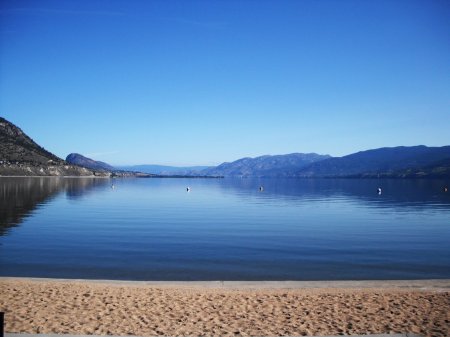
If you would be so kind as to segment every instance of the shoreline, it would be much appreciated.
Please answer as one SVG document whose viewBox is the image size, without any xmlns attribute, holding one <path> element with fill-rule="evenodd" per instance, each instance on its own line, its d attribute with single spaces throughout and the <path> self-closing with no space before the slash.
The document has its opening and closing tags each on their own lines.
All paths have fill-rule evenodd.
<svg viewBox="0 0 450 337">
<path fill-rule="evenodd" d="M 449 176 L 444 176 L 404 177 L 371 177 L 335 176 L 324 176 L 320 177 L 298 176 L 274 177 L 244 176 L 194 176 L 172 175 L 154 175 L 150 173 L 148 174 L 152 176 L 146 176 L 147 173 L 144 173 L 144 176 L 133 175 L 127 176 L 105 176 L 101 175 L 97 176 L 93 175 L 82 176 L 52 175 L 0 175 L 0 178 L 112 178 L 116 179 L 123 178 L 184 178 L 224 179 L 271 179 L 316 180 L 331 180 L 335 179 L 340 180 L 385 180 L 400 181 L 408 180 L 417 181 L 421 180 L 428 181 L 435 181 L 437 180 L 448 181 L 450 178 Z"/>
<path fill-rule="evenodd" d="M 24 175 L 16 175 L 12 176 L 4 175 L 0 175 L 0 178 L 100 178 L 98 179 L 112 178 L 109 176 L 97 176 L 93 175 L 83 176 L 73 176 L 53 175 L 28 175 L 30 176 Z"/>
<path fill-rule="evenodd" d="M 0 178 L 71 178 L 69 179 L 76 178 L 81 178 L 102 179 L 111 179 L 132 178 L 143 178 L 145 177 L 133 176 L 128 176 L 124 177 L 118 176 L 112 176 L 100 175 L 98 176 L 94 175 L 78 176 L 56 175 L 16 175 L 12 176 L 4 175 L 0 175 Z"/>
<path fill-rule="evenodd" d="M 450 280 L 352 281 L 224 281 L 188 282 L 154 281 L 131 281 L 0 277 L 0 311 L 5 311 L 5 332 L 13 333 L 89 335 L 180 336 L 277 336 L 323 335 L 413 333 L 429 337 L 442 337 L 450 335 Z"/>
<path fill-rule="evenodd" d="M 53 278 L 27 277 L 18 277 L 0 276 L 0 283 L 4 281 L 18 281 L 43 282 L 92 284 L 126 286 L 144 286 L 149 287 L 209 289 L 259 289 L 278 290 L 301 289 L 382 289 L 420 291 L 450 291 L 450 279 L 434 279 L 412 280 L 346 280 L 330 281 L 326 280 L 308 281 L 294 281 L 290 280 L 282 281 L 180 281 L 168 281 L 164 280 L 158 281 L 111 280 L 99 279 L 75 279 Z"/>
</svg>

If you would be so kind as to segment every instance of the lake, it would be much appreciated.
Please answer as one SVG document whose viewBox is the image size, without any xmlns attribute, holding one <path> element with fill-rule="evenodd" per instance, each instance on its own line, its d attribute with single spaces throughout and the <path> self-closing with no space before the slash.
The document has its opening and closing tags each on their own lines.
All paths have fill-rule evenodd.
<svg viewBox="0 0 450 337">
<path fill-rule="evenodd" d="M 133 280 L 352 280 L 375 279 L 427 279 L 450 278 L 450 193 L 442 190 L 449 182 L 439 180 L 313 179 L 227 179 L 132 178 L 116 179 L 73 178 L 4 178 L 0 179 L 0 276 L 9 276 Z M 382 194 L 377 193 L 377 187 L 382 187 Z"/>
</svg>

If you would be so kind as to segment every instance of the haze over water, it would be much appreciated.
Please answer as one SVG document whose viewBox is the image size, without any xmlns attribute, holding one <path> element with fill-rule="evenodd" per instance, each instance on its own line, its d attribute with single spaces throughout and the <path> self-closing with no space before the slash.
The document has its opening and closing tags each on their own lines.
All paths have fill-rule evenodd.
<svg viewBox="0 0 450 337">
<path fill-rule="evenodd" d="M 11 276 L 140 280 L 330 280 L 450 278 L 450 192 L 443 192 L 444 181 L 434 180 L 272 179 L 122 179 L 48 178 L 0 178 L 0 276 Z M 382 195 L 377 194 L 377 187 L 382 187 Z"/>
</svg>

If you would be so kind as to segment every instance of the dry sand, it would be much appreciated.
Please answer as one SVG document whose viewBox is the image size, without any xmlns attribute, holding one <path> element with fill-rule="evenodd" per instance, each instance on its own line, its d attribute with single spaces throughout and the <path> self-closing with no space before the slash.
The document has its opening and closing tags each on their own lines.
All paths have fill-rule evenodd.
<svg viewBox="0 0 450 337">
<path fill-rule="evenodd" d="M 363 334 L 374 333 L 415 333 L 427 336 L 450 336 L 450 281 L 408 282 L 374 282 L 260 283 L 170 283 L 104 282 L 0 278 L 0 310 L 5 312 L 5 332 L 30 333 L 139 335 L 145 336 L 164 335 L 179 336 L 250 335 L 254 336 Z"/>
</svg>

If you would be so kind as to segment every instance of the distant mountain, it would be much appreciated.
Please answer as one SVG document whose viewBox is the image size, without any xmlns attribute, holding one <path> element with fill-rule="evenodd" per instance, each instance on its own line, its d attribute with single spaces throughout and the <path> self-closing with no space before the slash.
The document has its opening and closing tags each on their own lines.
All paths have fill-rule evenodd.
<svg viewBox="0 0 450 337">
<path fill-rule="evenodd" d="M 80 154 L 76 153 L 70 153 L 66 158 L 66 162 L 67 162 L 71 164 L 80 166 L 88 168 L 93 170 L 106 171 L 114 171 L 115 169 L 114 167 L 106 163 L 100 161 L 96 161 L 92 159 L 86 157 Z"/>
<path fill-rule="evenodd" d="M 120 166 L 116 166 L 116 169 L 131 171 L 136 171 L 153 174 L 160 175 L 196 175 L 201 171 L 205 169 L 210 168 L 209 166 L 200 166 L 178 167 L 174 166 L 154 165 L 149 164 L 147 165 Z"/>
<path fill-rule="evenodd" d="M 267 155 L 254 158 L 243 158 L 230 163 L 226 162 L 216 167 L 203 170 L 201 174 L 205 175 L 220 176 L 231 176 L 248 177 L 252 176 L 261 177 L 286 177 L 295 175 L 300 169 L 313 163 L 322 161 L 332 157 L 328 155 L 321 155 L 314 153 L 292 153 L 294 154 L 278 155 Z"/>
<path fill-rule="evenodd" d="M 19 128 L 0 116 L 0 175 L 5 176 L 44 176 L 48 175 L 55 176 L 90 176 L 95 173 L 85 168 L 67 164 L 65 161 L 46 150 L 36 143 Z"/>
<path fill-rule="evenodd" d="M 155 177 L 155 174 L 146 173 L 142 171 L 138 170 L 130 170 L 123 168 L 118 168 L 101 161 L 96 161 L 92 159 L 77 153 L 71 153 L 66 157 L 66 161 L 70 164 L 88 168 L 96 171 L 97 172 L 101 172 L 105 174 L 108 174 L 114 177 Z"/>
<path fill-rule="evenodd" d="M 301 177 L 391 177 L 424 177 L 430 174 L 437 174 L 441 166 L 441 174 L 445 175 L 447 165 L 450 158 L 450 146 L 436 147 L 428 147 L 423 146 L 381 148 L 359 152 L 342 157 L 336 157 L 317 162 L 307 166 L 298 171 L 296 176 Z M 423 174 L 418 174 L 423 168 Z"/>
</svg>

